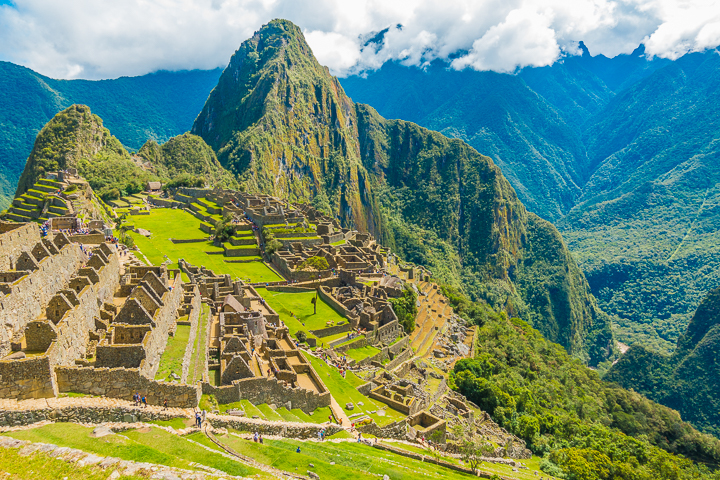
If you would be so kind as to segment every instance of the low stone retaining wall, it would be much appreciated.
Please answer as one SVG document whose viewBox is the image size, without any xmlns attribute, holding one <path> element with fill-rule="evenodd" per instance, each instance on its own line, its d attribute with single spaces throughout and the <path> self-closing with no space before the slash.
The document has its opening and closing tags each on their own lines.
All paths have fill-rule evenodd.
<svg viewBox="0 0 720 480">
<path fill-rule="evenodd" d="M 329 423 L 323 424 L 314 424 L 287 422 L 274 422 L 262 421 L 250 418 L 239 417 L 221 416 L 209 414 L 206 420 L 215 428 L 226 428 L 249 432 L 256 432 L 266 435 L 275 435 L 292 438 L 303 439 L 318 438 L 318 432 L 324 429 L 326 436 L 332 435 L 344 429 L 338 425 Z"/>
<path fill-rule="evenodd" d="M 198 243 L 204 243 L 210 240 L 207 237 L 206 238 L 194 239 L 175 239 L 171 238 L 170 240 L 173 244 L 177 244 Z"/>
<path fill-rule="evenodd" d="M 346 323 L 342 325 L 337 325 L 330 327 L 322 329 L 314 330 L 309 331 L 318 338 L 322 338 L 341 333 L 348 332 L 352 329 L 350 323 Z"/>
<path fill-rule="evenodd" d="M 137 369 L 113 368 L 73 367 L 56 367 L 55 371 L 57 379 L 58 390 L 62 393 L 70 392 L 102 396 L 127 400 L 131 400 L 134 393 L 138 392 L 147 398 L 148 404 L 162 405 L 166 398 L 170 407 L 192 408 L 198 405 L 201 393 L 200 389 L 194 386 L 154 381 L 142 376 Z"/>
<path fill-rule="evenodd" d="M 290 293 L 300 293 L 313 292 L 314 290 L 313 288 L 305 287 L 298 287 L 287 285 L 271 285 L 265 288 L 270 291 L 274 291 Z"/>
<path fill-rule="evenodd" d="M 85 423 L 126 422 L 168 420 L 180 417 L 187 419 L 187 415 L 180 415 L 165 411 L 158 412 L 140 407 L 124 406 L 109 407 L 105 406 L 95 406 L 74 405 L 58 407 L 47 407 L 24 410 L 0 410 L 0 427 L 9 427 L 32 424 L 43 421 Z"/>
</svg>

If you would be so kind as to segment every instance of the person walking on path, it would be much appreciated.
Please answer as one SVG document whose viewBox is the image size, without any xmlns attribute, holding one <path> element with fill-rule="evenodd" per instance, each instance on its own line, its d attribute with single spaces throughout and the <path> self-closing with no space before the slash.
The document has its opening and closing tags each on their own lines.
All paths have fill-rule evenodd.
<svg viewBox="0 0 720 480">
<path fill-rule="evenodd" d="M 143 396 L 142 398 L 143 408 L 147 408 L 147 403 L 146 396 Z"/>
<path fill-rule="evenodd" d="M 167 398 L 166 398 L 163 403 L 163 409 L 166 410 L 167 410 L 168 406 L 168 402 Z"/>
</svg>

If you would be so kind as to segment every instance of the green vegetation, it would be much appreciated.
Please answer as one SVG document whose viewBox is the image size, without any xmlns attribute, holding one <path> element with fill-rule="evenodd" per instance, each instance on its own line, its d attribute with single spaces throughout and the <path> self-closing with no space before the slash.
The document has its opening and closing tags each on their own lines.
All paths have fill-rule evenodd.
<svg viewBox="0 0 720 480">
<path fill-rule="evenodd" d="M 55 80 L 41 75 L 29 69 L 4 61 L 0 66 L 0 90 L 7 93 L 0 98 L 0 124 L 5 126 L 0 132 L 0 158 L 4 159 L 0 169 L 0 211 L 8 206 L 39 131 L 57 113 L 75 103 L 87 105 L 104 120 L 105 124 L 124 145 L 136 151 L 151 137 L 160 142 L 187 131 L 200 110 L 210 91 L 215 85 L 222 69 L 204 71 L 158 72 L 138 77 L 124 77 L 112 80 L 97 81 L 79 80 Z"/>
<path fill-rule="evenodd" d="M 182 373 L 182 365 L 183 357 L 188 343 L 191 326 L 186 325 L 178 325 L 174 336 L 169 337 L 166 348 L 161 357 L 159 366 L 154 379 L 161 380 L 171 381 L 170 374 L 173 373 L 181 377 Z"/>
<path fill-rule="evenodd" d="M 35 453 L 28 456 L 19 454 L 17 449 L 4 449 L 0 450 L 0 472 L 14 479 L 33 480 L 45 480 L 49 478 L 72 480 L 107 480 L 114 471 L 110 469 L 104 471 L 97 467 L 80 467 L 76 465 L 43 453 Z M 134 476 L 122 476 L 123 480 L 140 480 L 145 477 Z"/>
<path fill-rule="evenodd" d="M 317 314 L 315 314 L 312 302 L 316 295 L 314 291 L 309 292 L 293 293 L 271 291 L 263 288 L 257 288 L 258 292 L 266 301 L 280 316 L 281 321 L 288 327 L 291 335 L 296 336 L 297 332 L 303 330 L 307 336 L 312 336 L 308 331 L 326 328 L 328 322 L 334 325 L 347 323 L 347 319 L 341 316 L 319 297 L 317 303 Z"/>
<path fill-rule="evenodd" d="M 464 474 L 417 460 L 410 459 L 399 455 L 375 449 L 367 445 L 350 442 L 335 444 L 329 442 L 321 443 L 290 440 L 267 440 L 260 444 L 229 435 L 218 437 L 220 441 L 226 444 L 239 453 L 249 456 L 257 461 L 286 471 L 303 473 L 310 469 L 322 478 L 330 478 L 339 480 L 374 479 L 387 475 L 393 479 L 415 479 L 421 476 L 428 478 L 459 479 L 474 478 L 468 474 Z M 295 452 L 299 445 L 300 453 Z M 312 463 L 315 467 L 308 467 Z"/>
<path fill-rule="evenodd" d="M 381 350 L 375 347 L 369 345 L 367 346 L 355 349 L 350 349 L 345 352 L 345 355 L 350 358 L 359 362 L 369 357 L 371 357 L 381 352 Z"/>
<path fill-rule="evenodd" d="M 406 333 L 410 334 L 415 328 L 415 320 L 418 312 L 417 301 L 417 295 L 414 290 L 407 284 L 401 298 L 390 298 L 389 300 L 396 315 L 400 323 L 403 327 Z"/>
<path fill-rule="evenodd" d="M 356 387 L 364 383 L 352 372 L 347 372 L 344 379 L 337 369 L 329 366 L 323 361 L 311 355 L 304 354 L 340 406 L 351 402 L 356 405 L 355 414 L 364 411 L 370 417 L 380 426 L 406 418 L 403 414 L 378 401 L 371 399 L 357 391 Z M 384 409 L 386 415 L 382 416 L 375 413 L 373 414 L 367 413 L 372 410 L 379 410 Z M 364 407 L 357 406 L 357 402 L 364 402 Z"/>
<path fill-rule="evenodd" d="M 313 256 L 308 258 L 298 265 L 297 269 L 302 270 L 310 270 L 321 271 L 329 269 L 329 265 L 326 259 L 322 257 Z"/>
<path fill-rule="evenodd" d="M 279 276 L 262 262 L 230 263 L 224 261 L 225 257 L 221 255 L 209 255 L 205 252 L 219 251 L 223 249 L 214 246 L 212 242 L 173 244 L 169 238 L 186 239 L 206 239 L 208 235 L 200 230 L 200 221 L 185 211 L 178 209 L 153 209 L 149 215 L 137 216 L 133 217 L 133 222 L 137 228 L 143 228 L 153 233 L 150 239 L 138 234 L 130 233 L 138 247 L 151 263 L 156 264 L 163 263 L 166 255 L 175 265 L 178 259 L 182 258 L 194 265 L 203 265 L 219 274 L 229 274 L 234 277 L 255 282 L 272 282 L 282 280 Z"/>
<path fill-rule="evenodd" d="M 148 432 L 135 430 L 123 432 L 123 435 L 114 435 L 97 438 L 90 437 L 93 428 L 67 423 L 57 423 L 29 430 L 10 433 L 11 437 L 36 442 L 52 443 L 56 445 L 77 448 L 90 453 L 140 462 L 146 462 L 193 470 L 193 462 L 221 470 L 231 475 L 243 476 L 258 473 L 255 469 L 224 457 L 217 453 L 210 452 L 190 442 L 186 438 L 197 441 L 204 435 L 198 433 L 183 438 L 157 428 L 151 428 Z"/>
<path fill-rule="evenodd" d="M 550 473 L 564 472 L 570 478 L 616 478 L 620 479 L 693 478 L 701 471 L 703 478 L 712 478 L 707 470 L 680 455 L 713 465 L 720 461 L 720 442 L 713 437 L 699 433 L 681 419 L 677 412 L 656 404 L 637 393 L 603 382 L 597 374 L 569 356 L 563 348 L 544 339 L 539 332 L 518 318 L 508 319 L 504 313 L 494 314 L 487 308 L 487 317 L 483 326 L 478 329 L 477 358 L 457 361 L 449 383 L 488 413 L 502 426 L 525 440 L 534 453 L 548 456 L 542 467 Z M 674 478 L 667 475 L 669 470 L 675 471 Z"/>
<path fill-rule="evenodd" d="M 237 183 L 232 177 L 219 163 L 214 152 L 200 137 L 187 133 L 169 139 L 165 144 L 160 145 L 154 140 L 149 140 L 138 150 L 138 155 L 152 164 L 158 176 L 170 180 L 168 187 L 188 186 L 195 187 L 203 186 L 207 182 L 214 187 L 229 188 L 237 188 Z"/>
<path fill-rule="evenodd" d="M 212 321 L 211 309 L 207 304 L 203 303 L 202 308 L 198 322 L 198 332 L 194 344 L 189 367 L 188 372 L 187 384 L 194 385 L 197 381 L 202 381 L 205 368 L 205 356 L 207 340 L 207 330 L 208 322 Z"/>
<path fill-rule="evenodd" d="M 720 346 L 720 289 L 715 289 L 703 300 L 683 335 L 679 338 L 677 347 L 672 355 L 668 356 L 653 352 L 641 346 L 632 346 L 609 371 L 604 378 L 609 381 L 614 381 L 626 388 L 631 388 L 662 404 L 679 411 L 683 418 L 691 423 L 697 428 L 720 437 L 720 386 L 717 373 L 717 353 Z"/>
</svg>

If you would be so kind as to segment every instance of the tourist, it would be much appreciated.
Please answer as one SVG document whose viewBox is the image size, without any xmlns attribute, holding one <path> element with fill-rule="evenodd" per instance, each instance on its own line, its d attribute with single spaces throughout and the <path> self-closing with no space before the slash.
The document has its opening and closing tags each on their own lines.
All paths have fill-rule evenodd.
<svg viewBox="0 0 720 480">
<path fill-rule="evenodd" d="M 319 431 L 318 432 L 318 440 L 322 441 L 322 430 L 321 430 Z"/>
<path fill-rule="evenodd" d="M 261 444 L 263 444 L 263 439 L 261 433 L 258 438 L 258 442 Z"/>
<path fill-rule="evenodd" d="M 143 407 L 146 408 L 147 408 L 147 401 L 145 396 L 143 396 L 142 399 Z"/>
<path fill-rule="evenodd" d="M 258 441 L 258 433 L 259 432 L 255 431 L 253 436 L 253 440 L 256 444 Z"/>
<path fill-rule="evenodd" d="M 301 451 L 300 446 L 298 446 L 296 450 L 296 453 L 300 453 Z"/>
<path fill-rule="evenodd" d="M 361 443 L 362 439 L 362 433 L 358 433 L 358 437 L 357 442 L 360 443 Z"/>
<path fill-rule="evenodd" d="M 163 403 L 163 408 L 165 411 L 168 407 L 168 402 L 167 398 L 166 398 Z"/>
</svg>

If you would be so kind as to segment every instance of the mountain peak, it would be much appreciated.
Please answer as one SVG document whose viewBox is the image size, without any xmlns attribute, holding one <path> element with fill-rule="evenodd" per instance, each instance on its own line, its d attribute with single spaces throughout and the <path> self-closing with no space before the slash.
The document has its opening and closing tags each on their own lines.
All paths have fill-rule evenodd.
<svg viewBox="0 0 720 480">
<path fill-rule="evenodd" d="M 591 57 L 591 55 L 588 49 L 584 43 L 583 41 L 580 41 L 578 46 L 579 48 L 582 52 L 581 56 L 584 57 Z"/>
</svg>

